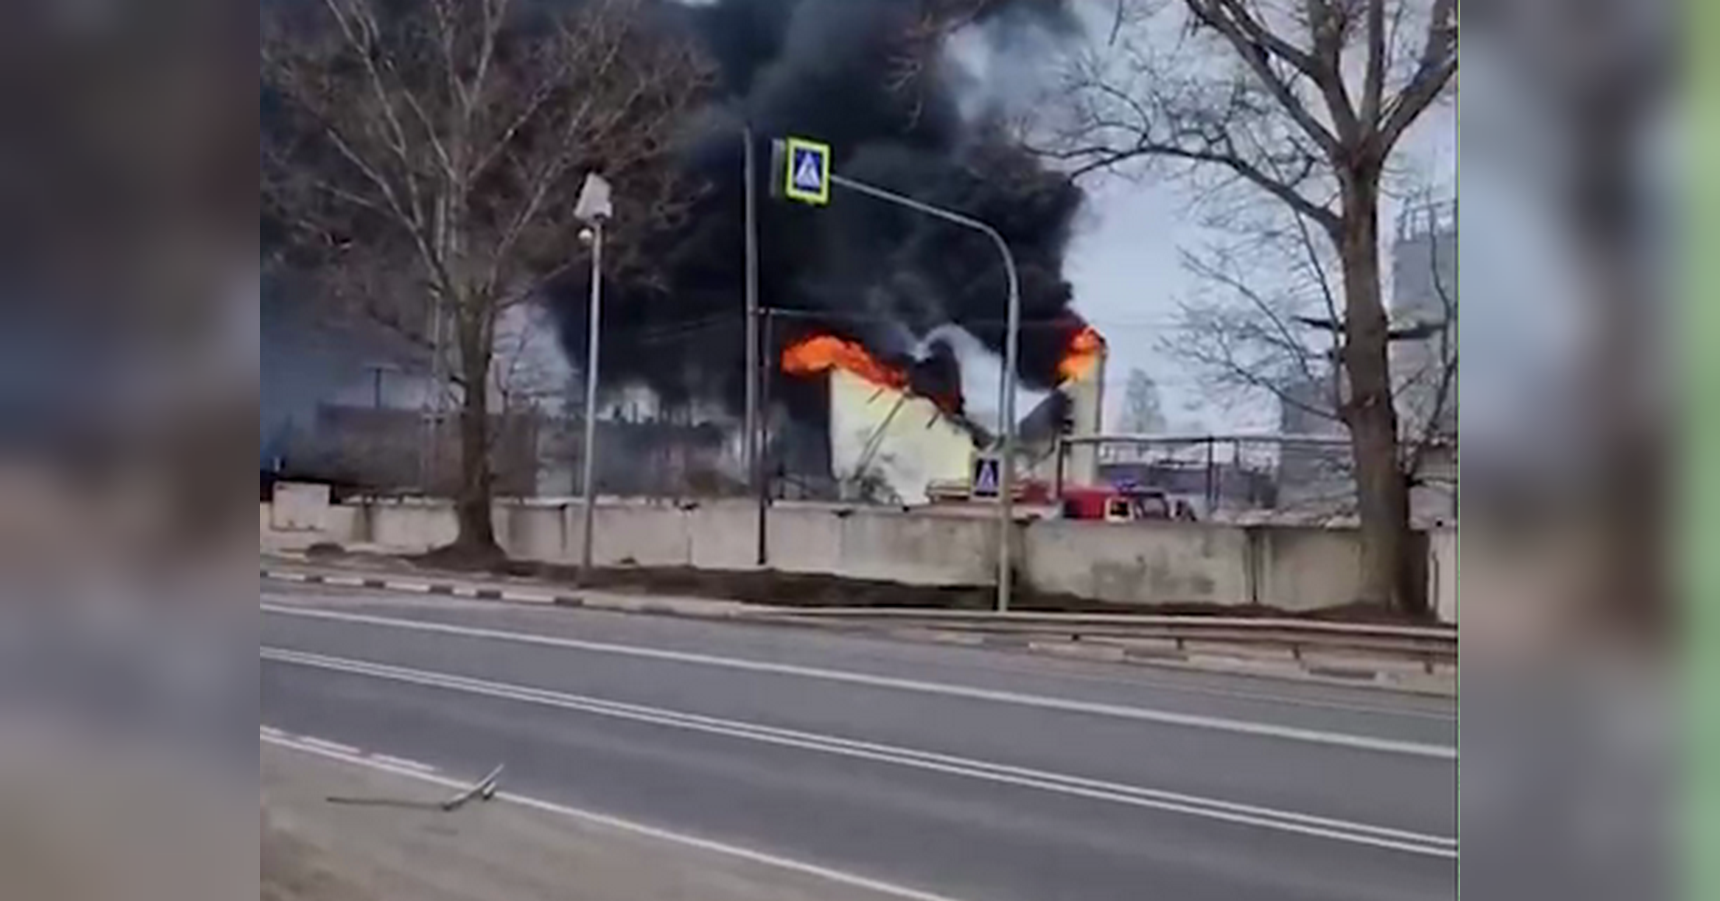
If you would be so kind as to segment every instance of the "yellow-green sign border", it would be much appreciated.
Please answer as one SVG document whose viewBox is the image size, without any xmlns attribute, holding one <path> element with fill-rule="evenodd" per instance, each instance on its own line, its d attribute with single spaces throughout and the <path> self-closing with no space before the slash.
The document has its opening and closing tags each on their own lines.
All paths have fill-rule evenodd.
<svg viewBox="0 0 1720 901">
<path fill-rule="evenodd" d="M 790 136 L 785 141 L 784 182 L 784 196 L 806 203 L 822 206 L 828 204 L 830 193 L 831 148 L 828 144 Z M 809 191 L 798 188 L 795 183 L 794 174 L 797 150 L 808 150 L 816 153 L 821 161 L 821 185 L 819 191 Z"/>
</svg>

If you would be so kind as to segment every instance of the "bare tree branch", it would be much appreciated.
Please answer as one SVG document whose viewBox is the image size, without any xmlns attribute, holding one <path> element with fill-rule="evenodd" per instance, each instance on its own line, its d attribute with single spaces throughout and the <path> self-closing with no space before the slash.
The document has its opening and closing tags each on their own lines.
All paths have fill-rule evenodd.
<svg viewBox="0 0 1720 901">
<path fill-rule="evenodd" d="M 1376 126 L 1379 121 L 1385 88 L 1388 48 L 1385 19 L 1385 0 L 1364 0 L 1367 4 L 1365 28 L 1366 40 L 1366 67 L 1364 75 L 1363 100 L 1360 116 L 1370 128 Z"/>
<path fill-rule="evenodd" d="M 1329 156 L 1336 156 L 1340 150 L 1338 138 L 1315 118 L 1303 100 L 1296 95 L 1290 83 L 1271 66 L 1273 57 L 1284 60 L 1316 85 L 1324 88 L 1329 78 L 1312 57 L 1265 29 L 1247 10 L 1240 0 L 1185 0 L 1186 7 L 1198 21 L 1222 35 L 1249 66 L 1261 83 L 1279 103 L 1283 111 Z"/>
<path fill-rule="evenodd" d="M 1408 83 L 1384 108 L 1383 121 L 1379 124 L 1378 153 L 1382 158 L 1390 152 L 1407 129 L 1447 87 L 1456 75 L 1458 66 L 1458 32 L 1456 0 L 1434 0 L 1432 13 L 1425 36 L 1419 63 Z"/>
<path fill-rule="evenodd" d="M 572 211 L 583 176 L 598 170 L 616 186 L 617 211 L 606 230 L 606 278 L 645 279 L 652 262 L 636 249 L 677 217 L 696 194 L 677 166 L 673 132 L 701 98 L 710 70 L 674 25 L 642 13 L 643 0 L 592 0 L 556 10 L 520 9 L 510 0 L 429 0 L 403 5 L 376 0 L 323 0 L 316 7 L 264 7 L 262 78 L 265 99 L 260 176 L 265 212 L 288 236 L 276 255 L 314 273 L 331 297 L 363 308 L 371 320 L 441 355 L 451 351 L 451 381 L 461 390 L 461 541 L 494 548 L 489 513 L 492 392 L 507 406 L 517 400 L 495 346 L 500 313 L 533 297 L 546 279 L 566 270 L 581 226 Z M 444 322 L 452 328 L 445 344 L 434 336 Z"/>
</svg>

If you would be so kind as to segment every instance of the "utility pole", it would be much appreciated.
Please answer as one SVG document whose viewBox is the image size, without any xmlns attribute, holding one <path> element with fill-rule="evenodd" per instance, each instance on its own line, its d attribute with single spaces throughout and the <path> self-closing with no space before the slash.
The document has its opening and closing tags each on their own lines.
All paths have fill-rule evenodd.
<svg viewBox="0 0 1720 901">
<path fill-rule="evenodd" d="M 768 512 L 770 501 L 769 443 L 768 436 L 761 429 L 760 440 L 757 446 L 758 454 L 755 470 L 756 514 L 756 563 L 762 568 L 768 560 Z M 767 367 L 758 372 L 764 407 L 768 409 L 771 388 L 769 376 L 771 369 Z M 763 336 L 766 348 L 772 346 L 772 323 L 769 310 L 761 310 Z"/>
<path fill-rule="evenodd" d="M 743 451 L 744 462 L 751 480 L 761 499 L 758 509 L 756 565 L 762 567 L 766 564 L 765 531 L 766 505 L 763 501 L 765 472 L 760 459 L 761 428 L 759 404 L 760 382 L 764 376 L 760 364 L 760 314 L 758 292 L 755 141 L 750 122 L 743 127 L 744 154 L 745 282 L 745 397 Z"/>
</svg>

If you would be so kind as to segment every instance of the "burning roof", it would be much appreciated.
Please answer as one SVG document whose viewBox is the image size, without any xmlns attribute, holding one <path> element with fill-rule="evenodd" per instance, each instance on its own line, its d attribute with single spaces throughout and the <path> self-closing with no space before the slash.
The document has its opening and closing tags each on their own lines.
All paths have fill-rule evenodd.
<svg viewBox="0 0 1720 901">
<path fill-rule="evenodd" d="M 836 368 L 851 372 L 879 386 L 901 391 L 908 390 L 909 381 L 906 371 L 888 365 L 876 359 L 859 343 L 828 334 L 818 334 L 786 347 L 782 356 L 782 371 L 792 375 L 812 375 Z"/>
<path fill-rule="evenodd" d="M 878 358 L 859 342 L 828 333 L 816 333 L 789 344 L 781 353 L 781 370 L 790 376 L 809 377 L 837 369 L 856 375 L 879 388 L 927 398 L 942 412 L 972 433 L 983 444 L 990 438 L 966 417 L 959 368 L 947 343 L 933 343 L 927 357 L 894 363 Z M 1076 319 L 1077 327 L 1070 330 L 1063 355 L 1056 366 L 1060 385 L 1088 377 L 1095 372 L 1106 346 L 1103 337 L 1089 325 Z"/>
<path fill-rule="evenodd" d="M 932 344 L 924 357 L 909 357 L 894 363 L 880 359 L 858 342 L 831 334 L 814 334 L 789 345 L 783 351 L 781 363 L 783 372 L 790 375 L 807 376 L 838 368 L 856 375 L 876 386 L 925 398 L 931 401 L 943 412 L 952 416 L 963 416 L 965 407 L 960 378 L 959 365 L 948 345 L 940 342 Z"/>
<path fill-rule="evenodd" d="M 1106 344 L 1102 336 L 1089 325 L 1084 324 L 1070 337 L 1064 356 L 1058 363 L 1057 370 L 1062 382 L 1076 381 L 1093 373 L 1106 349 Z"/>
</svg>

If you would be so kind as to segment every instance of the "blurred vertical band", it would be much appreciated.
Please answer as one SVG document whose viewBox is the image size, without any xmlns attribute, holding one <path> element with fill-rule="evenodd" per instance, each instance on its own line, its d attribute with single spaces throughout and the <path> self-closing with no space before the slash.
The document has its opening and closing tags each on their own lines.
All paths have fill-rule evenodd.
<svg viewBox="0 0 1720 901">
<path fill-rule="evenodd" d="M 1682 848 L 1688 898 L 1720 898 L 1720 729 L 1720 339 L 1720 161 L 1720 3 L 1698 0 L 1689 6 L 1693 23 L 1688 58 L 1692 73 L 1689 107 L 1693 146 L 1687 160 L 1692 171 L 1690 229 L 1685 246 L 1689 273 L 1684 353 L 1690 378 L 1686 400 L 1689 418 L 1682 511 L 1688 606 L 1688 736 L 1688 813 Z"/>
</svg>

